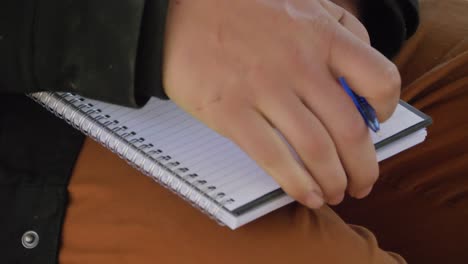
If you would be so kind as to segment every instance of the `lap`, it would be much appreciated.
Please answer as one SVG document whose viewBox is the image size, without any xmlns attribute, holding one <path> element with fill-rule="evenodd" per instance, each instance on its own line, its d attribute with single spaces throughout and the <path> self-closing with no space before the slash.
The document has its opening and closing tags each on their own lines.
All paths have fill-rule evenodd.
<svg viewBox="0 0 468 264">
<path fill-rule="evenodd" d="M 381 177 L 372 194 L 367 198 L 361 201 L 348 200 L 335 210 L 347 221 L 363 225 L 375 232 L 384 247 L 399 252 L 411 263 L 466 263 L 468 259 L 468 251 L 466 251 L 468 211 L 468 117 L 467 113 L 468 107 L 468 21 L 466 15 L 468 8 L 468 2 L 460 0 L 441 1 L 427 0 L 421 3 L 422 24 L 416 35 L 410 40 L 396 59 L 402 73 L 403 85 L 402 98 L 432 116 L 434 123 L 429 129 L 428 137 L 425 143 L 382 163 L 381 170 Z"/>
<path fill-rule="evenodd" d="M 61 263 L 125 263 L 129 262 L 142 263 L 220 263 L 308 263 L 312 261 L 318 263 L 396 263 L 402 260 L 379 249 L 374 236 L 366 229 L 355 226 L 348 226 L 327 206 L 315 212 L 297 204 L 287 206 L 235 231 L 220 226 L 182 200 L 138 172 L 114 155 L 93 141 L 87 140 L 85 144 L 74 171 L 70 186 L 71 200 L 64 227 L 63 245 L 60 256 Z"/>
</svg>

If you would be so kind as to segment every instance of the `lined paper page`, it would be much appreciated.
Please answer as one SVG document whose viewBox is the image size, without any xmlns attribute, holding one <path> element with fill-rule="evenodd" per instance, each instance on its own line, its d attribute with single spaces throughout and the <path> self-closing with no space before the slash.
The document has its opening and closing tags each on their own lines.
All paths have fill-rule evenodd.
<svg viewBox="0 0 468 264">
<path fill-rule="evenodd" d="M 425 120 L 424 119 L 406 108 L 400 104 L 399 104 L 396 109 L 391 118 L 385 122 L 381 124 L 381 129 L 378 135 L 370 130 L 372 139 L 374 144 L 384 140 L 410 127 Z"/>
<path fill-rule="evenodd" d="M 111 116 L 111 120 L 119 120 L 119 126 L 126 126 L 128 132 L 134 131 L 138 138 L 144 138 L 144 144 L 153 144 L 155 149 L 160 149 L 164 152 L 160 155 L 172 157 L 166 162 L 180 162 L 179 168 L 186 168 L 190 170 L 182 175 L 197 173 L 198 177 L 193 179 L 189 177 L 185 178 L 197 185 L 197 181 L 203 180 L 207 182 L 203 187 L 215 186 L 217 190 L 211 191 L 210 195 L 222 192 L 235 201 L 225 207 L 231 211 L 267 194 L 279 188 L 272 178 L 267 175 L 260 167 L 232 142 L 213 131 L 183 111 L 170 101 L 163 101 L 153 97 L 142 109 L 134 109 L 108 104 L 93 100 L 87 100 L 88 103 L 92 103 L 94 107 L 102 110 L 102 114 Z M 400 105 L 395 112 L 394 117 L 382 125 L 382 132 L 380 136 L 372 134 L 374 142 L 382 140 L 421 121 L 420 117 Z"/>
</svg>

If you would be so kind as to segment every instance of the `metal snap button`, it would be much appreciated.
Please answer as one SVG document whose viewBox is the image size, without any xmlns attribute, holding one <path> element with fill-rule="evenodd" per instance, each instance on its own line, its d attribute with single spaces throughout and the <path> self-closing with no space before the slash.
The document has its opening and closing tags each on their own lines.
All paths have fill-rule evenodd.
<svg viewBox="0 0 468 264">
<path fill-rule="evenodd" d="M 36 232 L 32 231 L 28 231 L 24 233 L 21 240 L 22 240 L 22 244 L 25 248 L 29 249 L 33 249 L 34 248 L 38 245 L 39 241 L 39 236 Z"/>
</svg>

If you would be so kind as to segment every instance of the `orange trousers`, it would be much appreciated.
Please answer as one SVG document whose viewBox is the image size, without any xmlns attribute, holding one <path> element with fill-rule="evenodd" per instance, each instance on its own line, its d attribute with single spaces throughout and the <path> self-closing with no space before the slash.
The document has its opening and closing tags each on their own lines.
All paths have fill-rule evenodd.
<svg viewBox="0 0 468 264">
<path fill-rule="evenodd" d="M 468 0 L 423 0 L 421 4 L 422 25 L 417 33 L 405 46 L 396 60 L 402 72 L 403 84 L 402 98 L 432 116 L 434 120 L 425 143 L 381 163 L 381 177 L 370 197 L 360 201 L 347 198 L 343 204 L 336 208 L 324 207 L 319 210 L 310 210 L 298 204 L 291 204 L 235 231 L 219 226 L 207 217 L 129 166 L 122 160 L 91 140 L 86 141 L 76 165 L 69 189 L 71 197 L 64 225 L 63 242 L 59 258 L 61 264 L 82 263 L 110 263 L 114 264 L 133 263 L 270 263 L 405 263 L 403 257 L 410 263 L 468 263 L 468 10 Z M 380 242 L 380 246 L 373 234 L 362 225 L 374 232 Z M 396 251 L 399 255 L 382 250 Z"/>
</svg>

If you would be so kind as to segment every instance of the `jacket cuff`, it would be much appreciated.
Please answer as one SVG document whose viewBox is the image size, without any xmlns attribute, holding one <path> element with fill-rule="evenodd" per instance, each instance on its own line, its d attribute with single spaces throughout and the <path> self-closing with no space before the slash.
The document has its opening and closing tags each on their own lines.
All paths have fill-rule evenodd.
<svg viewBox="0 0 468 264">
<path fill-rule="evenodd" d="M 141 30 L 140 41 L 137 58 L 136 79 L 136 85 L 137 89 L 146 95 L 153 96 L 163 99 L 168 99 L 163 86 L 163 54 L 166 20 L 169 0 L 159 0 L 155 1 L 146 1 Z"/>
<path fill-rule="evenodd" d="M 41 90 L 70 91 L 88 97 L 113 103 L 131 106 L 140 106 L 147 101 L 148 97 L 135 89 L 135 73 L 139 36 L 145 0 L 107 1 L 75 0 L 69 1 L 55 0 L 37 1 L 34 26 L 33 49 L 33 74 L 37 85 Z"/>
<path fill-rule="evenodd" d="M 362 4 L 362 17 L 363 23 L 368 31 L 370 36 L 372 46 L 384 54 L 387 58 L 391 58 L 397 54 L 405 40 L 409 38 L 416 30 L 419 22 L 417 1 L 413 0 L 381 0 L 377 1 L 373 0 L 364 0 Z"/>
</svg>

